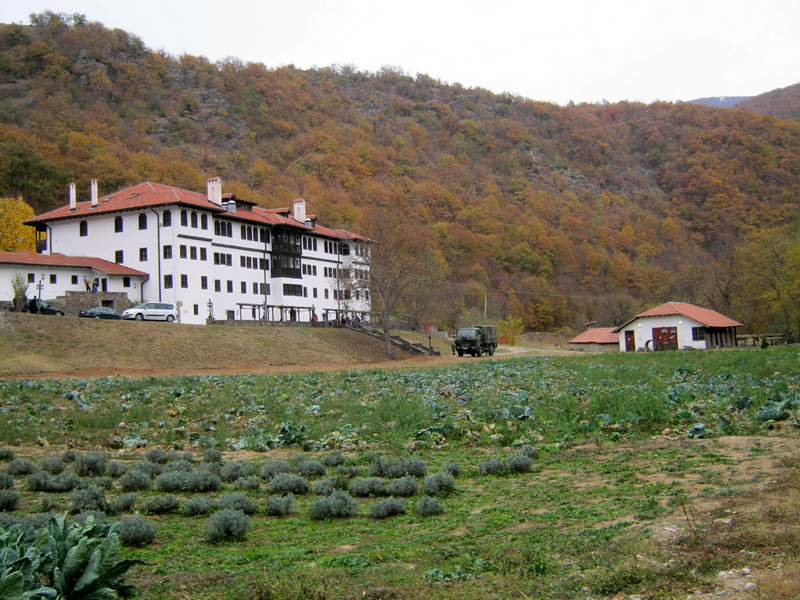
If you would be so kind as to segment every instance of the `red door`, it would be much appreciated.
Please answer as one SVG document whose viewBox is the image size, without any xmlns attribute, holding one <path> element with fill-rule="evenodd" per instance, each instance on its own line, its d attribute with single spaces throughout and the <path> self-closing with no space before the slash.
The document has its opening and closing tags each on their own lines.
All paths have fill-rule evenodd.
<svg viewBox="0 0 800 600">
<path fill-rule="evenodd" d="M 625 331 L 625 344 L 626 352 L 630 352 L 635 351 L 635 336 L 634 331 Z"/>
<path fill-rule="evenodd" d="M 653 334 L 654 349 L 661 350 L 677 349 L 677 327 L 663 327 L 661 328 L 653 328 L 652 332 Z"/>
</svg>

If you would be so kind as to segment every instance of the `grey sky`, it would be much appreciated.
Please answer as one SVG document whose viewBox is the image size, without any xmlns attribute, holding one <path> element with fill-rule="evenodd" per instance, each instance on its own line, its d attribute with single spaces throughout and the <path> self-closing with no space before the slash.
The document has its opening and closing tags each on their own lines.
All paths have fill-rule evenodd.
<svg viewBox="0 0 800 600">
<path fill-rule="evenodd" d="M 415 0 L 393 3 L 359 0 L 324 1 L 320 0 L 139 0 L 135 2 L 112 0 L 0 0 L 0 22 L 29 22 L 28 14 L 45 10 L 84 14 L 91 20 L 134 33 L 150 47 L 176 55 L 185 53 L 205 56 L 214 61 L 230 56 L 275 67 L 292 63 L 299 68 L 351 63 L 361 70 L 376 71 L 385 65 L 400 67 L 411 76 L 422 72 L 442 81 L 564 104 L 568 102 L 683 100 L 720 95 L 754 95 L 800 82 L 800 2 L 796 0 L 671 0 L 667 1 L 597 0 L 461 0 L 457 1 Z"/>
</svg>

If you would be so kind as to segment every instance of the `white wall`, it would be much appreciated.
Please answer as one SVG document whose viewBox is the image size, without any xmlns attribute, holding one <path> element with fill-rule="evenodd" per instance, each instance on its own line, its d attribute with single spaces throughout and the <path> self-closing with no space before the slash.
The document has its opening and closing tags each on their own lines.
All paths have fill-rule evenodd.
<svg viewBox="0 0 800 600">
<path fill-rule="evenodd" d="M 656 317 L 643 317 L 635 320 L 619 332 L 620 351 L 626 352 L 625 331 L 634 331 L 635 339 L 635 350 L 646 347 L 647 342 L 653 340 L 653 328 L 672 327 L 677 328 L 677 348 L 682 349 L 686 347 L 697 349 L 706 349 L 706 340 L 692 341 L 692 327 L 704 327 L 699 323 L 686 317 L 678 315 Z"/>
</svg>

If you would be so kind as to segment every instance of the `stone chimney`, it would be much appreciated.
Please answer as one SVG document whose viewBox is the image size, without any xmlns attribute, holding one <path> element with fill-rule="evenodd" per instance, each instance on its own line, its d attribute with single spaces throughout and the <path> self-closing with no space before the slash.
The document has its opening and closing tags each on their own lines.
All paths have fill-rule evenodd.
<svg viewBox="0 0 800 600">
<path fill-rule="evenodd" d="M 301 198 L 294 201 L 293 206 L 293 213 L 294 219 L 298 222 L 302 224 L 306 224 L 306 213 L 305 200 Z"/>
<path fill-rule="evenodd" d="M 98 204 L 98 194 L 97 179 L 91 179 L 91 207 L 96 207 Z"/>
<path fill-rule="evenodd" d="M 210 202 L 218 206 L 222 206 L 222 183 L 220 177 L 215 177 L 207 180 L 207 197 Z"/>
<path fill-rule="evenodd" d="M 73 181 L 69 185 L 69 205 L 70 211 L 76 210 L 77 204 L 76 189 L 76 185 Z"/>
</svg>

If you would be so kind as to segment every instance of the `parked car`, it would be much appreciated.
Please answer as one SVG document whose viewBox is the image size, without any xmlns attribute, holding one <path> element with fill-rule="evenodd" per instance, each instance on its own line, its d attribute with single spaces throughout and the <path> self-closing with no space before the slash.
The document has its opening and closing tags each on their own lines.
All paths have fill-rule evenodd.
<svg viewBox="0 0 800 600">
<path fill-rule="evenodd" d="M 170 303 L 165 303 L 149 302 L 136 305 L 124 311 L 121 315 L 121 319 L 133 319 L 138 321 L 147 320 L 164 320 L 168 322 L 174 322 L 178 317 L 178 312 L 174 304 Z"/>
<path fill-rule="evenodd" d="M 119 319 L 122 317 L 111 308 L 101 306 L 80 311 L 79 316 L 80 317 L 106 319 Z"/>
<path fill-rule="evenodd" d="M 49 315 L 65 316 L 65 313 L 61 310 L 44 301 L 34 298 L 29 301 L 26 307 L 28 312 Z"/>
</svg>

